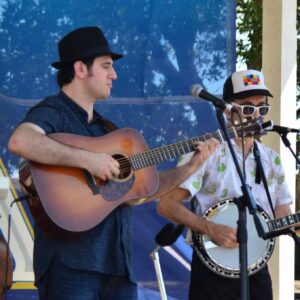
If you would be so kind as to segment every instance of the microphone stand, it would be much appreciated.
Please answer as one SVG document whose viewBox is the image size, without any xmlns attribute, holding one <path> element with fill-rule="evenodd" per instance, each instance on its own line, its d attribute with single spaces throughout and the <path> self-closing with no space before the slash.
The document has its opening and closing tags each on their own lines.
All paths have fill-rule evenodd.
<svg viewBox="0 0 300 300">
<path fill-rule="evenodd" d="M 155 250 L 150 254 L 151 259 L 152 258 L 154 265 L 158 282 L 160 292 L 162 300 L 167 300 L 167 296 L 165 287 L 162 273 L 160 263 L 158 251 L 161 247 L 162 246 L 157 246 Z"/>
<path fill-rule="evenodd" d="M 239 214 L 237 232 L 237 240 L 239 244 L 239 252 L 240 274 L 241 300 L 249 300 L 249 291 L 248 268 L 248 261 L 247 242 L 248 240 L 246 223 L 247 219 L 246 214 L 246 207 L 248 207 L 249 211 L 253 216 L 258 236 L 263 238 L 265 234 L 264 229 L 258 216 L 256 203 L 252 196 L 251 189 L 246 183 L 242 173 L 235 153 L 227 129 L 226 122 L 224 116 L 223 109 L 216 107 L 216 113 L 219 124 L 224 134 L 225 139 L 228 144 L 231 153 L 237 172 L 242 184 L 241 188 L 242 192 L 242 196 L 238 198 L 233 198 L 237 206 Z"/>
<path fill-rule="evenodd" d="M 278 133 L 280 136 L 284 144 L 291 152 L 295 159 L 297 164 L 297 168 L 300 167 L 300 161 L 291 147 L 291 144 L 287 137 L 287 133 L 289 132 L 284 132 L 286 133 Z"/>
<path fill-rule="evenodd" d="M 163 247 L 172 245 L 178 238 L 183 231 L 185 227 L 183 224 L 180 224 L 175 227 L 172 223 L 167 223 L 160 231 L 156 236 L 155 239 L 157 246 L 154 251 L 149 255 L 152 259 L 154 264 L 160 292 L 162 300 L 167 300 L 167 295 L 165 287 L 161 270 L 158 252 L 159 249 Z"/>
</svg>

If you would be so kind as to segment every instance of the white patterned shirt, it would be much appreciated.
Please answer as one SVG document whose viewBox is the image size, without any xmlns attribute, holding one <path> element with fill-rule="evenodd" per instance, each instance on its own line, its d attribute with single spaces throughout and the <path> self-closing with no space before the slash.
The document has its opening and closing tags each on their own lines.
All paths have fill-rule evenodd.
<svg viewBox="0 0 300 300">
<path fill-rule="evenodd" d="M 201 216 L 215 203 L 225 199 L 230 199 L 234 197 L 238 197 L 242 195 L 241 188 L 241 182 L 237 172 L 227 143 L 219 145 L 216 150 L 197 171 L 193 174 L 184 182 L 179 186 L 189 191 L 192 197 L 195 196 L 199 204 L 196 211 Z M 289 192 L 285 179 L 284 172 L 279 155 L 273 150 L 260 143 L 257 143 L 260 154 L 261 160 L 267 181 L 269 190 L 274 208 L 279 205 L 292 203 L 292 198 Z M 252 148 L 245 161 L 246 178 L 246 182 L 251 188 L 253 197 L 257 204 L 272 217 L 272 213 L 264 187 L 263 182 L 259 184 L 255 184 L 256 164 Z M 232 140 L 233 147 L 236 154 L 241 169 L 242 171 L 242 152 L 240 147 Z M 193 153 L 190 153 L 181 157 L 179 161 L 178 165 L 183 165 L 189 161 Z"/>
</svg>

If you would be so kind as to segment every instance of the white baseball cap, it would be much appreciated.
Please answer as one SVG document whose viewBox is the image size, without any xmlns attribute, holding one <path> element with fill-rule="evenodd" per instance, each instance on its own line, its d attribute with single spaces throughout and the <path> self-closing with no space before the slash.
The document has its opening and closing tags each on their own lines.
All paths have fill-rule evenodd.
<svg viewBox="0 0 300 300">
<path fill-rule="evenodd" d="M 258 95 L 263 95 L 273 97 L 273 96 L 269 91 L 267 87 L 264 82 L 264 76 L 262 72 L 255 70 L 246 70 L 242 71 L 234 72 L 231 76 L 227 78 L 224 84 L 223 91 L 223 99 L 228 102 L 230 102 L 236 99 L 242 99 Z"/>
</svg>

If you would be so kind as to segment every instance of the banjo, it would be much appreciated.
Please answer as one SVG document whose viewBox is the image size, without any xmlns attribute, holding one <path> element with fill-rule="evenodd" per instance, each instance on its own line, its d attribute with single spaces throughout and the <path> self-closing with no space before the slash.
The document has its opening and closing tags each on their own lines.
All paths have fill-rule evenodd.
<svg viewBox="0 0 300 300">
<path fill-rule="evenodd" d="M 219 275 L 230 278 L 239 278 L 240 274 L 239 259 L 239 248 L 227 248 L 216 245 L 207 235 L 203 235 L 197 232 L 193 232 L 195 249 L 199 257 L 208 268 Z M 248 251 L 248 274 L 252 275 L 259 271 L 266 265 L 272 254 L 275 247 L 275 237 L 264 240 L 258 236 L 254 222 L 252 217 L 247 210 Z M 217 203 L 210 208 L 204 213 L 203 218 L 221 224 L 225 224 L 231 227 L 236 227 L 238 218 L 238 209 L 233 199 L 227 199 Z M 271 233 L 279 233 L 288 228 L 295 226 L 300 223 L 300 213 L 295 214 L 271 220 L 268 214 L 258 206 L 258 214 L 265 232 L 269 235 Z"/>
</svg>

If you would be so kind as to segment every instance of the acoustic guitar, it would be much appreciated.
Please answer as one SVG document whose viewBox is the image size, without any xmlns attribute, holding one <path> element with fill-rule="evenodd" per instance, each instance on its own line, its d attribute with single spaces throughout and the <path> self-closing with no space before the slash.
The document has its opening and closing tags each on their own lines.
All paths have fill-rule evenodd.
<svg viewBox="0 0 300 300">
<path fill-rule="evenodd" d="M 98 224 L 113 210 L 124 202 L 149 196 L 156 192 L 159 182 L 158 173 L 154 165 L 190 152 L 195 151 L 195 141 L 205 141 L 212 137 L 223 143 L 225 134 L 219 130 L 212 133 L 153 149 L 149 149 L 142 135 L 136 130 L 129 128 L 123 128 L 100 137 L 88 137 L 64 133 L 56 133 L 48 135 L 55 140 L 71 146 L 95 152 L 102 152 L 109 153 L 120 163 L 120 176 L 109 181 L 102 181 L 82 169 L 70 167 L 52 166 L 29 161 L 25 161 L 21 164 L 19 172 L 19 179 L 26 192 L 30 195 L 29 206 L 36 221 L 43 230 L 58 238 L 66 238 L 65 233 L 77 233 L 89 230 Z M 253 135 L 261 135 L 265 129 L 272 125 L 272 121 L 264 123 L 252 123 L 242 126 L 228 128 L 230 138 Z"/>
</svg>

